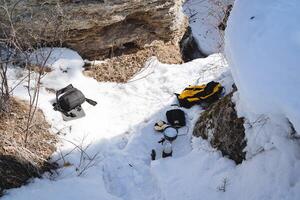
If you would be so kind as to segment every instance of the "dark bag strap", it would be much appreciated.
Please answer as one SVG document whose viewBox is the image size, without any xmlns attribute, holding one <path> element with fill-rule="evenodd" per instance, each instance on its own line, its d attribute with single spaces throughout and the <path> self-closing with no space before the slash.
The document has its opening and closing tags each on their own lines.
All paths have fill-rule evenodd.
<svg viewBox="0 0 300 200">
<path fill-rule="evenodd" d="M 87 102 L 92 105 L 95 106 L 97 105 L 97 102 L 93 100 L 86 98 L 85 97 L 86 102 Z"/>
</svg>

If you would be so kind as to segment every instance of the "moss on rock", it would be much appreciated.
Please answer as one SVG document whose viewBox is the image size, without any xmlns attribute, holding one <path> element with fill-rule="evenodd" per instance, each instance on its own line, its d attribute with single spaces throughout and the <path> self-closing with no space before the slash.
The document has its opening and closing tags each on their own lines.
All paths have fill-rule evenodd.
<svg viewBox="0 0 300 200">
<path fill-rule="evenodd" d="M 194 129 L 193 135 L 197 137 L 201 137 L 210 141 L 211 145 L 221 151 L 224 156 L 227 156 L 238 164 L 242 162 L 245 158 L 245 152 L 242 152 L 246 145 L 244 123 L 244 118 L 238 118 L 235 108 L 235 104 L 231 100 L 233 92 L 226 96 L 217 102 L 211 105 L 206 111 L 202 113 L 197 122 Z"/>
</svg>

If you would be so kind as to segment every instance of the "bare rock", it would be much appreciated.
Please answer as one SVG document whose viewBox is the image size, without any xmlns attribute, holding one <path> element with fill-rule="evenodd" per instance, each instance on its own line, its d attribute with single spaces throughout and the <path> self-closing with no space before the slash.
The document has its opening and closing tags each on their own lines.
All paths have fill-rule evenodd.
<svg viewBox="0 0 300 200">
<path fill-rule="evenodd" d="M 229 94 L 214 104 L 209 107 L 206 111 L 202 113 L 197 122 L 194 129 L 193 135 L 197 137 L 201 137 L 210 141 L 211 145 L 221 151 L 224 156 L 227 156 L 238 164 L 242 162 L 245 158 L 245 152 L 242 152 L 246 145 L 245 137 L 244 120 L 243 118 L 238 118 L 235 108 L 235 104 L 231 101 L 232 93 Z"/>
<path fill-rule="evenodd" d="M 19 2 L 15 7 L 15 14 L 17 17 L 13 18 L 19 29 L 25 28 L 37 33 L 32 35 L 37 35 L 43 32 L 42 29 L 47 27 L 47 34 L 44 34 L 40 41 L 47 42 L 52 44 L 61 43 L 65 46 L 75 50 L 84 57 L 90 59 L 101 59 L 111 57 L 117 51 L 125 51 L 129 49 L 139 49 L 156 40 L 160 40 L 165 42 L 174 41 L 179 41 L 184 33 L 187 22 L 181 11 L 183 0 L 148 0 L 146 1 L 138 0 L 50 0 L 25 0 Z M 61 41 L 57 41 L 51 37 L 55 33 L 65 33 Z M 55 24 L 63 19 L 63 26 L 56 27 Z M 10 0 L 11 5 L 19 0 Z M 33 42 L 38 42 L 37 38 L 33 37 Z"/>
</svg>

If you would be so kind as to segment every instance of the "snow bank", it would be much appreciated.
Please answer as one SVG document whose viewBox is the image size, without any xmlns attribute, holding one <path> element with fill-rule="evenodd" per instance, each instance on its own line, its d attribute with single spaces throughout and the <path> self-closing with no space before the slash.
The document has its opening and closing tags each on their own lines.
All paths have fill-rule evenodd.
<svg viewBox="0 0 300 200">
<path fill-rule="evenodd" d="M 43 48 L 37 50 L 30 54 L 30 59 L 32 63 L 39 64 L 43 64 L 48 67 L 52 68 L 54 70 L 58 70 L 65 71 L 71 70 L 82 69 L 82 68 L 84 64 L 83 60 L 80 55 L 76 52 L 72 50 L 65 48 Z"/>
<path fill-rule="evenodd" d="M 298 87 L 300 86 L 300 80 L 299 76 L 300 72 L 300 28 L 299 24 L 300 14 L 299 10 L 300 6 L 300 1 L 296 0 L 267 0 L 263 1 L 259 0 L 254 0 L 250 1 L 244 0 L 236 0 L 235 4 L 230 17 L 225 37 L 226 53 L 230 66 L 232 67 L 233 75 L 239 91 L 242 104 L 252 111 L 257 114 L 277 114 L 286 116 L 294 125 L 298 133 L 300 133 L 300 91 Z"/>
<path fill-rule="evenodd" d="M 300 93 L 297 88 L 300 84 L 300 80 L 297 76 L 300 72 L 299 64 L 300 46 L 299 39 L 300 27 L 296 25 L 300 15 L 299 10 L 300 2 L 295 0 L 288 1 L 280 0 L 268 0 L 264 1 L 256 0 L 249 1 L 245 0 L 236 0 L 229 19 L 225 35 L 225 49 L 228 62 L 232 69 L 233 77 L 239 90 L 234 96 L 238 115 L 245 117 L 245 132 L 247 141 L 246 154 L 247 160 L 237 167 L 231 180 L 232 191 L 236 198 L 241 199 L 299 199 L 300 181 L 300 159 L 299 154 L 300 148 L 299 141 L 290 138 L 291 130 L 289 119 L 299 133 L 300 129 L 300 106 L 299 101 Z M 243 190 L 243 194 L 238 192 Z"/>
<path fill-rule="evenodd" d="M 76 52 L 70 49 L 64 48 L 43 48 L 35 51 L 30 54 L 30 62 L 38 66 L 42 66 L 49 67 L 52 71 L 48 73 L 46 77 L 43 81 L 44 86 L 50 88 L 58 89 L 63 87 L 70 83 L 71 83 L 72 79 L 76 78 L 81 76 L 83 70 L 84 62 L 80 55 Z"/>
<path fill-rule="evenodd" d="M 230 160 L 223 157 L 220 152 L 213 149 L 207 141 L 200 138 L 194 138 L 193 143 L 193 151 L 183 157 L 176 159 L 171 159 L 159 160 L 152 163 L 153 172 L 156 175 L 161 186 L 166 195 L 166 199 L 174 200 L 191 199 L 202 199 L 215 200 L 219 199 L 230 200 L 236 199 L 251 200 L 259 200 L 263 199 L 270 200 L 299 200 L 300 177 L 299 145 L 294 141 L 289 141 L 277 138 L 276 143 L 282 148 L 265 151 L 261 153 L 237 166 Z M 285 144 L 289 144 L 287 148 Z"/>
</svg>

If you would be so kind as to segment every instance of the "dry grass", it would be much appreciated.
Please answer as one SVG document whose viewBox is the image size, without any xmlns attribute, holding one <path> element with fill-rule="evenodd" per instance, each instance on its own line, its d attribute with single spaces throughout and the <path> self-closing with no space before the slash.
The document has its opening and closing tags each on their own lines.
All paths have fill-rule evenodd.
<svg viewBox="0 0 300 200">
<path fill-rule="evenodd" d="M 1 190 L 19 186 L 23 184 L 31 177 L 39 176 L 44 171 L 49 170 L 50 165 L 48 162 L 49 158 L 55 150 L 55 146 L 58 140 L 55 135 L 49 132 L 49 125 L 45 120 L 45 118 L 41 110 L 38 110 L 35 116 L 29 131 L 28 143 L 24 144 L 25 134 L 24 129 L 25 129 L 28 116 L 28 112 L 29 106 L 25 102 L 11 98 L 10 103 L 10 113 L 0 113 L 0 194 Z"/>
<path fill-rule="evenodd" d="M 178 45 L 170 42 L 168 43 L 164 43 L 160 41 L 156 41 L 150 45 L 136 52 L 111 58 L 112 59 L 106 59 L 104 63 L 98 64 L 92 64 L 89 69 L 85 71 L 85 75 L 90 76 L 94 78 L 99 81 L 123 82 L 127 82 L 130 78 L 143 68 L 144 64 L 150 57 L 155 56 L 157 57 L 159 61 L 163 63 L 174 64 L 182 63 L 181 53 Z"/>
</svg>

